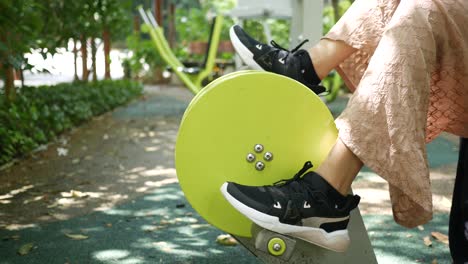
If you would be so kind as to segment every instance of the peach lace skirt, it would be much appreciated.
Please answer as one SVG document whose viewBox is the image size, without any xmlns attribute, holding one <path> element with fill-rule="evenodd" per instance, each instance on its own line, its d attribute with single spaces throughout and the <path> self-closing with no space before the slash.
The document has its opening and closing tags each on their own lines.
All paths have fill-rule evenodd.
<svg viewBox="0 0 468 264">
<path fill-rule="evenodd" d="M 464 0 L 357 0 L 324 38 L 343 41 L 358 50 L 336 68 L 349 88 L 354 92 L 345 110 L 336 121 L 339 131 L 339 137 L 350 150 L 362 160 L 364 164 L 389 182 L 394 218 L 400 224 L 411 228 L 424 223 L 432 219 L 432 198 L 425 144 L 435 138 L 443 131 L 449 132 L 459 136 L 468 137 L 468 1 Z"/>
</svg>

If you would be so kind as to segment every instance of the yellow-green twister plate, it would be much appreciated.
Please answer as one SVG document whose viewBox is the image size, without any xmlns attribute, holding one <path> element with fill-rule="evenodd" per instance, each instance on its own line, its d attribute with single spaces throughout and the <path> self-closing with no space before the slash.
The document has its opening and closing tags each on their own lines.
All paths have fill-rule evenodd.
<svg viewBox="0 0 468 264">
<path fill-rule="evenodd" d="M 251 222 L 232 207 L 221 194 L 220 187 L 224 182 L 229 181 L 250 185 L 269 185 L 279 180 L 292 177 L 303 165 L 305 161 L 311 160 L 315 169 L 325 158 L 337 138 L 337 132 L 332 115 L 319 97 L 303 85 L 289 78 L 272 73 L 256 71 L 241 71 L 224 76 L 214 81 L 197 94 L 188 107 L 181 122 L 176 144 L 176 169 L 180 185 L 187 199 L 196 211 L 210 223 L 226 232 L 239 236 L 250 237 Z M 263 150 L 257 153 L 254 148 L 258 144 L 263 145 Z M 262 162 L 264 166 L 263 170 L 257 170 L 256 162 Z M 264 158 L 268 151 L 273 157 L 269 162 Z M 255 162 L 249 162 L 246 157 L 250 154 L 255 158 Z"/>
</svg>

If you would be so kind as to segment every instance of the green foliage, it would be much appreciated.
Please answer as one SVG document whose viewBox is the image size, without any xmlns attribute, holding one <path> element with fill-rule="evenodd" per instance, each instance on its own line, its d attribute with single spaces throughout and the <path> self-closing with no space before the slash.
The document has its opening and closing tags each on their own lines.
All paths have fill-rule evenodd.
<svg viewBox="0 0 468 264">
<path fill-rule="evenodd" d="M 205 55 L 197 54 L 190 54 L 188 49 L 189 43 L 196 41 L 208 42 L 212 21 L 206 15 L 209 9 L 205 7 L 206 8 L 194 8 L 188 9 L 176 8 L 175 19 L 178 43 L 175 48 L 175 54 L 178 59 L 182 61 L 202 61 Z"/>
<path fill-rule="evenodd" d="M 112 38 L 115 40 L 120 39 L 124 39 L 131 32 L 132 26 L 131 28 L 132 22 L 130 14 L 132 7 L 132 0 L 94 0 L 94 2 L 97 2 L 97 11 L 94 15 L 94 18 L 97 24 L 101 26 L 101 30 L 102 29 L 108 28 L 112 33 Z"/>
<path fill-rule="evenodd" d="M 329 5 L 324 7 L 323 12 L 323 33 L 325 34 L 329 32 L 331 28 L 335 25 L 336 21 L 340 18 L 335 18 L 333 5 Z M 338 4 L 338 11 L 339 17 L 341 17 L 351 5 L 353 1 L 347 0 L 341 0 Z"/>
<path fill-rule="evenodd" d="M 197 41 L 208 42 L 212 23 L 213 23 L 212 18 L 217 14 L 224 15 L 236 6 L 234 0 L 223 1 L 215 0 L 201 0 L 201 6 L 196 8 L 183 8 L 187 6 L 182 3 L 178 3 L 175 15 L 175 19 L 178 43 L 175 49 L 175 54 L 177 58 L 183 61 L 202 61 L 206 55 L 203 54 L 190 54 L 188 49 L 189 43 Z M 229 29 L 234 23 L 233 19 L 225 15 L 221 31 L 220 41 L 229 41 Z M 231 59 L 234 54 L 224 53 L 219 56 L 224 59 Z"/>
<path fill-rule="evenodd" d="M 236 6 L 236 0 L 200 0 L 201 3 L 203 7 L 207 8 L 216 12 L 220 14 L 225 14 L 231 10 Z"/>
<path fill-rule="evenodd" d="M 132 0 L 78 0 L 74 1 L 60 0 L 0 0 L 0 63 L 3 67 L 10 66 L 16 69 L 28 70 L 33 68 L 24 57 L 24 53 L 29 53 L 32 49 L 39 50 L 45 58 L 49 54 L 55 54 L 58 47 L 66 46 L 70 38 L 77 39 L 82 35 L 88 38 L 92 37 L 101 38 L 104 28 L 110 32 L 113 39 L 124 39 L 131 31 L 131 10 Z"/>
<path fill-rule="evenodd" d="M 32 48 L 38 48 L 43 38 L 39 34 L 43 28 L 44 25 L 44 21 L 41 17 L 41 13 L 36 10 L 43 10 L 44 5 L 34 0 L 2 0 L 0 3 L 0 64 L 7 66 L 12 66 L 17 69 L 21 68 L 24 62 L 23 54 L 27 52 Z"/>
<path fill-rule="evenodd" d="M 237 2 L 236 0 L 201 0 L 202 5 L 203 9 L 210 13 L 222 15 L 224 16 L 224 20 L 221 31 L 220 39 L 221 41 L 226 40 L 230 40 L 229 34 L 229 30 L 232 25 L 234 25 L 234 21 L 228 14 L 236 6 Z M 205 27 L 206 29 L 206 24 Z"/>
<path fill-rule="evenodd" d="M 135 33 L 127 37 L 126 43 L 128 48 L 131 52 L 131 56 L 125 59 L 124 65 L 129 68 L 134 76 L 132 77 L 140 77 L 141 74 L 143 74 L 144 64 L 148 64 L 148 66 L 152 69 L 160 68 L 166 65 L 166 64 L 150 39 L 142 39 L 138 33 Z"/>
<path fill-rule="evenodd" d="M 0 166 L 15 157 L 24 155 L 38 146 L 47 142 L 62 132 L 89 119 L 93 116 L 98 115 L 125 103 L 141 94 L 142 88 L 140 84 L 128 81 L 111 81 L 107 80 L 85 84 L 83 83 L 61 84 L 55 86 L 23 87 L 17 97 L 16 101 L 8 104 L 4 99 L 0 98 L 0 140 Z"/>
<path fill-rule="evenodd" d="M 271 31 L 272 39 L 280 45 L 286 48 L 289 47 L 289 41 L 290 27 L 291 25 L 290 20 L 276 19 L 267 19 L 266 23 L 267 23 Z M 266 43 L 267 41 L 266 37 L 264 33 L 264 28 L 262 24 L 257 20 L 244 20 L 244 29 L 255 38 L 262 42 Z"/>
</svg>

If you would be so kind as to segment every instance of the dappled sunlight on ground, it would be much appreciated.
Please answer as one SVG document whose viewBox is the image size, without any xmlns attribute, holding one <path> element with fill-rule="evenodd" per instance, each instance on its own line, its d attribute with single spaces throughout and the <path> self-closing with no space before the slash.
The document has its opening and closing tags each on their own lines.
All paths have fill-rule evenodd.
<svg viewBox="0 0 468 264">
<path fill-rule="evenodd" d="M 383 178 L 372 172 L 360 172 L 356 180 L 353 184 L 353 192 L 361 197 L 361 201 L 359 205 L 362 214 L 380 214 L 391 215 L 392 211 L 387 182 Z M 431 177 L 433 192 L 432 199 L 433 197 L 433 210 L 437 213 L 449 213 L 451 206 L 451 200 L 453 189 L 454 179 L 454 175 L 437 173 L 437 172 L 431 173 Z"/>
<path fill-rule="evenodd" d="M 380 263 L 451 263 L 448 245 L 445 244 L 431 237 L 431 232 L 435 231 L 447 234 L 448 215 L 444 214 L 438 214 L 434 215 L 434 219 L 427 224 L 418 228 L 408 229 L 400 226 L 395 223 L 392 216 L 384 216 L 373 214 L 364 216 L 367 229 L 375 252 Z M 424 241 L 425 236 L 432 241 L 431 246 L 425 246 Z"/>
<path fill-rule="evenodd" d="M 3 183 L 0 187 L 0 227 L 8 228 L 12 226 L 16 229 L 43 222 L 63 220 L 92 211 L 102 211 L 167 184 L 177 182 L 173 158 L 174 148 L 179 120 L 188 102 L 175 101 L 171 97 L 161 98 L 144 97 L 140 100 L 132 103 L 127 107 L 121 107 L 110 113 L 100 116 L 60 137 L 57 141 L 42 148 L 24 160 L 0 172 L 0 179 Z M 181 109 L 172 114 L 174 109 Z"/>
<path fill-rule="evenodd" d="M 20 257 L 24 264 L 35 259 L 53 259 L 55 263 L 63 263 L 67 261 L 71 263 L 174 263 L 239 263 L 239 258 L 244 263 L 258 263 L 258 261 L 240 246 L 230 247 L 217 244 L 216 237 L 223 233 L 205 222 L 190 206 L 186 201 L 177 183 L 171 183 L 161 186 L 146 196 L 125 204 L 118 205 L 111 209 L 64 221 L 45 224 L 41 226 L 17 231 L 0 231 L 0 237 L 20 236 L 20 240 L 11 240 L 0 242 L 0 250 L 6 263 L 18 258 L 15 251 L 20 245 L 32 241 L 37 247 L 27 255 Z M 69 238 L 64 234 L 81 234 L 89 238 L 82 240 L 74 240 Z M 157 197 L 167 197 L 161 200 Z"/>
<path fill-rule="evenodd" d="M 14 196 L 22 193 L 27 191 L 29 189 L 34 188 L 34 185 L 25 185 L 27 186 L 23 186 L 17 189 L 12 190 L 7 193 L 3 195 L 0 195 L 0 204 L 7 204 L 11 203 L 11 199 L 15 197 Z M 38 199 L 37 197 L 34 199 Z"/>
</svg>

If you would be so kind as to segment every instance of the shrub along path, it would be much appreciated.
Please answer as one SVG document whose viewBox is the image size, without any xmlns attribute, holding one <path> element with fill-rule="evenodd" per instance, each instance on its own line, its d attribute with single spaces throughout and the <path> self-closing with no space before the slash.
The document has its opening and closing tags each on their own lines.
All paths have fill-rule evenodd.
<svg viewBox="0 0 468 264">
<path fill-rule="evenodd" d="M 64 135 L 56 142 L 50 144 L 44 149 L 0 172 L 0 264 L 7 263 L 259 263 L 250 254 L 238 246 L 230 247 L 219 245 L 214 241 L 222 232 L 209 225 L 197 215 L 185 200 L 177 184 L 173 158 L 174 144 L 180 119 L 191 97 L 186 89 L 173 87 L 161 89 L 147 87 L 144 97 L 128 105 L 96 118 Z M 447 215 L 456 159 L 457 144 L 451 137 L 441 138 L 429 146 L 434 185 L 436 214 L 434 220 L 425 226 L 412 230 L 403 229 L 394 223 L 390 214 L 386 185 L 378 176 L 367 170 L 362 171 L 354 187 L 355 192 L 363 196 L 362 209 L 365 214 L 364 218 L 380 263 L 431 263 L 435 259 L 440 263 L 450 263 L 447 246 L 431 236 L 431 232 L 447 233 Z M 332 105 L 333 112 L 338 113 L 345 103 L 347 98 L 343 98 Z M 431 240 L 432 246 L 424 244 L 424 237 Z"/>
<path fill-rule="evenodd" d="M 13 103 L 8 103 L 2 95 L 0 99 L 0 145 L 0 169 L 15 157 L 19 157 L 29 153 L 40 145 L 48 142 L 65 131 L 77 126 L 95 116 L 100 115 L 141 95 L 143 88 L 141 84 L 125 80 L 105 80 L 95 82 L 81 83 L 65 83 L 52 86 L 28 87 L 23 87 Z"/>
</svg>

